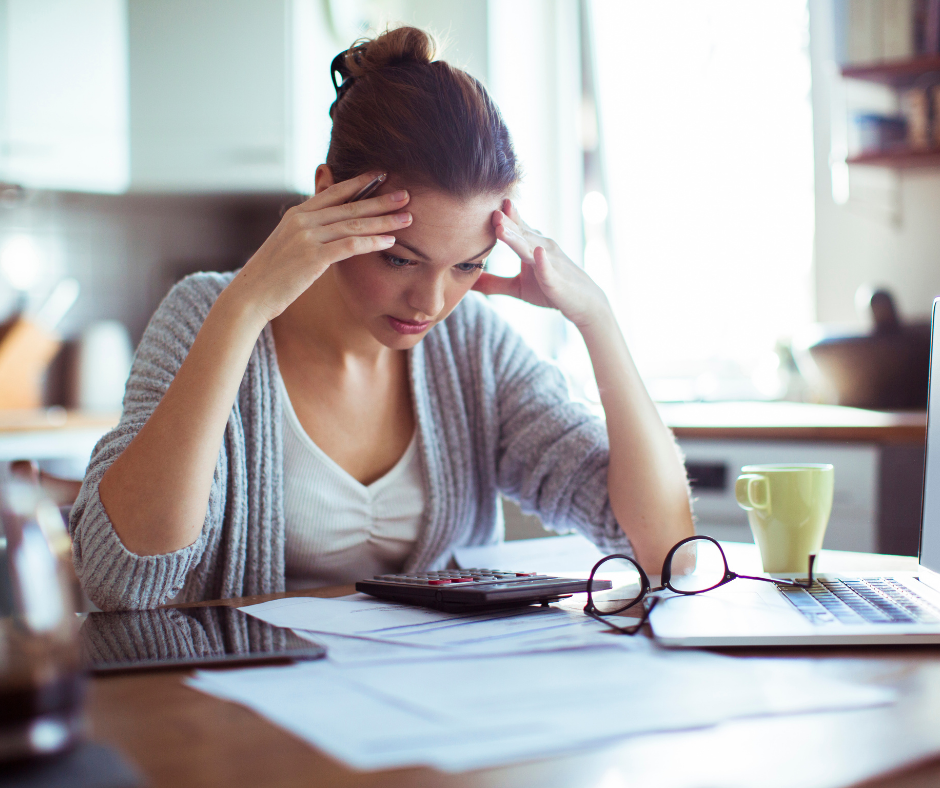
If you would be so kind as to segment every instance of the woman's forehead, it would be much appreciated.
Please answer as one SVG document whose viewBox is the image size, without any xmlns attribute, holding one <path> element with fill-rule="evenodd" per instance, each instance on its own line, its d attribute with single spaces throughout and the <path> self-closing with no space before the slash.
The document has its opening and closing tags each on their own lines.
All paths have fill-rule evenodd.
<svg viewBox="0 0 940 788">
<path fill-rule="evenodd" d="M 439 191 L 426 189 L 408 189 L 411 199 L 404 209 L 412 213 L 413 223 L 408 227 L 393 234 L 426 255 L 431 260 L 448 260 L 452 257 L 463 259 L 484 251 L 495 241 L 495 232 L 492 222 L 493 211 L 500 209 L 503 199 L 501 195 L 492 194 L 461 198 Z"/>
<path fill-rule="evenodd" d="M 499 209 L 502 203 L 502 197 L 498 195 L 482 195 L 466 198 L 456 197 L 444 192 L 428 190 L 409 191 L 411 198 L 406 209 L 412 213 L 416 221 L 420 218 L 422 222 L 434 226 L 445 226 L 449 228 L 469 224 L 490 224 L 493 211 Z"/>
</svg>

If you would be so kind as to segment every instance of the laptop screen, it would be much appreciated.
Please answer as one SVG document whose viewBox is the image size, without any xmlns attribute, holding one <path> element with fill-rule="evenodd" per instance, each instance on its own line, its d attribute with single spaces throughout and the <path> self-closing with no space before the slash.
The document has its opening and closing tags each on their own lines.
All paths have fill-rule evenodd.
<svg viewBox="0 0 940 788">
<path fill-rule="evenodd" d="M 935 572 L 940 573 L 940 315 L 938 309 L 940 298 L 934 300 L 932 316 L 927 436 L 920 552 L 920 563 Z"/>
</svg>

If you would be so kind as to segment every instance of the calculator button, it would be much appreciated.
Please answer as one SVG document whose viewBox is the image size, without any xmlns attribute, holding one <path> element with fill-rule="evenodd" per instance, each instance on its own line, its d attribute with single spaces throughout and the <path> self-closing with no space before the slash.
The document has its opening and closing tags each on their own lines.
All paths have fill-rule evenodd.
<svg viewBox="0 0 940 788">
<path fill-rule="evenodd" d="M 436 586 L 450 584 L 452 581 L 448 579 L 432 579 L 428 581 L 428 585 Z"/>
</svg>

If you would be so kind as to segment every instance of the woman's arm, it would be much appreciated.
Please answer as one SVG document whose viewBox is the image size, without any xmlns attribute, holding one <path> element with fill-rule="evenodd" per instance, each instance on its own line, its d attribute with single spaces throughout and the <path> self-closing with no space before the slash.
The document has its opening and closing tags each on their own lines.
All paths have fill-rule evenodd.
<svg viewBox="0 0 940 788">
<path fill-rule="evenodd" d="M 483 274 L 475 287 L 482 292 L 512 295 L 538 305 L 557 308 L 579 328 L 589 351 L 605 411 L 609 441 L 608 494 L 615 517 L 632 544 L 637 557 L 647 570 L 658 574 L 670 546 L 694 532 L 685 471 L 674 438 L 663 423 L 638 374 L 606 296 L 582 269 L 573 264 L 555 244 L 526 227 L 508 199 L 493 219 L 498 237 L 520 255 L 524 264 L 519 276 L 509 279 Z"/>
<path fill-rule="evenodd" d="M 374 177 L 374 172 L 337 185 L 324 185 L 315 197 L 287 212 L 278 227 L 215 302 L 170 386 L 142 428 L 104 474 L 97 489 L 112 525 L 126 548 L 137 555 L 160 555 L 181 549 L 196 541 L 203 525 L 225 427 L 255 342 L 266 324 L 284 310 L 333 263 L 353 256 L 392 246 L 395 237 L 379 234 L 404 227 L 401 215 L 386 215 L 408 203 L 407 194 L 400 192 L 353 203 L 346 202 Z"/>
<path fill-rule="evenodd" d="M 629 537 L 640 562 L 649 572 L 658 574 L 668 551 L 677 541 L 694 534 L 686 474 L 678 449 L 671 433 L 662 421 L 638 373 L 618 325 L 609 306 L 600 304 L 594 321 L 578 326 L 588 348 L 605 412 L 610 446 L 608 489 L 611 505 L 619 523 Z"/>
<path fill-rule="evenodd" d="M 125 450 L 106 471 L 99 485 L 99 494 L 113 526 L 125 547 L 136 555 L 158 555 L 172 552 L 194 543 L 204 523 L 212 480 L 227 420 L 254 344 L 263 327 L 254 309 L 233 290 L 237 277 L 213 305 L 187 356 L 156 409 Z"/>
</svg>

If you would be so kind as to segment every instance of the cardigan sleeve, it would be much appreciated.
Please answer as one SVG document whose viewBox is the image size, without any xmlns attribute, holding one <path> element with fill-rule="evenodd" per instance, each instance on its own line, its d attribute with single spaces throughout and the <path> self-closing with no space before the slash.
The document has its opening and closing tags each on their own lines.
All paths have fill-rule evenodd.
<svg viewBox="0 0 940 788">
<path fill-rule="evenodd" d="M 632 546 L 617 522 L 610 505 L 607 487 L 609 445 L 605 423 L 581 404 L 570 399 L 566 379 L 556 366 L 539 358 L 517 333 L 491 310 L 487 308 L 492 359 L 500 431 L 497 462 L 497 480 L 501 492 L 518 501 L 524 512 L 538 514 L 545 526 L 557 531 L 578 531 L 605 552 L 623 552 L 632 555 Z"/>
<path fill-rule="evenodd" d="M 161 400 L 186 356 L 210 308 L 228 280 L 223 275 L 199 274 L 182 281 L 171 290 L 152 318 L 137 350 L 125 391 L 122 416 L 118 425 L 100 440 L 93 451 L 80 493 L 72 509 L 69 520 L 74 566 L 84 591 L 94 603 L 104 610 L 148 608 L 165 603 L 182 590 L 203 558 L 221 524 L 224 513 L 226 478 L 226 453 L 223 446 L 213 479 L 204 526 L 194 544 L 164 555 L 140 556 L 128 550 L 119 538 L 100 499 L 98 488 L 102 476 L 138 433 Z"/>
</svg>

